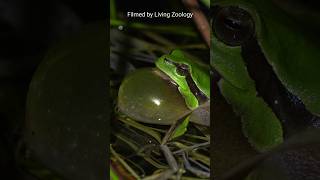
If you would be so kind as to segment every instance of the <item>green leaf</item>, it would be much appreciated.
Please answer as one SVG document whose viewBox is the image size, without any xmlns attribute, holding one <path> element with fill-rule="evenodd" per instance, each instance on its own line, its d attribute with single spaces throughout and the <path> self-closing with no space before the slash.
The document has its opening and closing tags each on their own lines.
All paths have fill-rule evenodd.
<svg viewBox="0 0 320 180">
<path fill-rule="evenodd" d="M 181 136 L 187 131 L 187 127 L 189 123 L 189 117 L 191 116 L 188 116 L 188 117 L 184 119 L 182 123 L 175 129 L 170 139 L 171 140 Z"/>
</svg>

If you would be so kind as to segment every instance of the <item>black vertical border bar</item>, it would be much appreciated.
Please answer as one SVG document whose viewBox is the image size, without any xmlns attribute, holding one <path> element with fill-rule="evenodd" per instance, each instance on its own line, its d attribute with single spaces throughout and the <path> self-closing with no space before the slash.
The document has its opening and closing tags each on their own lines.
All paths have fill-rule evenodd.
<svg viewBox="0 0 320 180">
<path fill-rule="evenodd" d="M 109 95 L 110 95 L 110 85 L 109 87 L 110 81 L 110 75 L 109 71 L 110 67 L 110 22 L 110 12 L 111 14 L 110 7 L 110 0 L 104 0 L 106 5 L 106 18 L 107 16 L 106 23 L 106 48 L 105 46 L 106 54 L 106 63 L 105 65 L 106 69 L 105 73 L 106 72 L 105 76 L 106 78 L 106 82 L 104 82 L 106 86 L 107 98 L 106 107 L 107 115 L 108 113 L 107 120 L 106 128 L 107 136 L 105 150 L 104 150 L 106 154 L 106 158 L 105 160 L 106 164 L 105 175 L 105 179 L 109 180 L 110 178 L 110 139 L 111 133 L 110 135 L 111 130 L 110 129 L 111 109 L 111 103 Z"/>
</svg>

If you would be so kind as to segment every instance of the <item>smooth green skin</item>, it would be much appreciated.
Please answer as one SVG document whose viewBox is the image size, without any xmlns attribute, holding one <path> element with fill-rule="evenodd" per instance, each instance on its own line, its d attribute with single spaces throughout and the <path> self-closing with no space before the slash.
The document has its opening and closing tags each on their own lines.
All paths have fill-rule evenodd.
<svg viewBox="0 0 320 180">
<path fill-rule="evenodd" d="M 163 72 L 156 68 L 141 68 L 127 75 L 121 84 L 118 94 L 118 106 L 120 111 L 124 113 L 136 121 L 153 124 L 169 125 L 178 120 L 184 117 L 190 113 L 190 109 L 186 106 L 185 101 L 177 89 L 176 85 L 170 82 L 169 78 Z M 168 79 L 163 79 L 166 77 Z"/>
<path fill-rule="evenodd" d="M 118 106 L 121 112 L 127 115 L 136 121 L 153 124 L 166 125 L 170 125 L 180 119 L 190 115 L 189 120 L 192 122 L 205 126 L 209 126 L 210 122 L 210 109 L 209 111 L 210 101 L 206 102 L 196 109 L 192 110 L 188 108 L 183 97 L 176 86 L 169 77 L 157 68 L 141 68 L 127 75 L 126 77 L 122 82 L 118 94 Z"/>
<path fill-rule="evenodd" d="M 227 81 L 223 80 L 219 82 L 219 86 L 223 94 L 226 98 L 228 102 L 232 104 L 237 113 L 241 115 L 242 121 L 242 129 L 244 134 L 248 139 L 251 144 L 259 151 L 263 152 L 271 149 L 283 142 L 282 129 L 280 122 L 270 108 L 265 103 L 262 98 L 258 98 L 253 92 L 249 91 L 244 91 L 234 87 L 234 86 Z"/>
<path fill-rule="evenodd" d="M 250 77 L 248 73 L 243 59 L 242 59 L 240 46 L 235 47 L 231 47 L 221 42 L 212 34 L 212 47 L 211 64 L 219 73 L 224 78 L 218 83 L 222 94 L 233 107 L 238 114 L 241 115 L 243 132 L 253 147 L 259 151 L 266 151 L 271 149 L 279 144 L 283 142 L 283 134 L 281 124 L 272 111 L 262 99 L 256 96 L 256 92 L 254 82 Z M 225 1 L 216 1 L 214 5 L 224 6 L 235 5 L 239 6 L 239 2 L 229 3 L 225 3 Z M 260 25 L 260 21 L 254 17 L 255 23 L 256 25 Z M 251 13 L 250 8 L 243 8 Z"/>
<path fill-rule="evenodd" d="M 319 27 L 309 27 L 301 22 L 294 13 L 299 12 L 288 5 L 275 4 L 267 0 L 217 0 L 212 3 L 215 5 L 224 6 L 235 5 L 247 10 L 252 15 L 255 20 L 256 26 L 256 34 L 258 42 L 268 61 L 273 68 L 277 76 L 290 92 L 298 96 L 304 103 L 309 111 L 316 115 L 320 115 L 320 84 L 317 79 L 320 75 L 319 66 L 320 68 L 320 60 L 319 42 L 317 42 L 318 31 Z M 305 19 L 317 19 L 319 22 L 320 15 L 316 13 L 305 16 Z M 237 81 L 239 84 L 241 76 Z M 288 14 L 293 14 L 293 16 L 288 16 Z"/>
<path fill-rule="evenodd" d="M 320 52 L 318 47 L 319 43 L 314 41 L 317 32 L 307 31 L 308 27 L 304 26 L 300 27 L 302 22 L 298 23 L 298 18 L 289 17 L 288 14 L 297 15 L 287 6 L 273 4 L 273 1 L 263 0 L 217 0 L 212 3 L 213 6 L 217 5 L 221 7 L 228 6 L 237 6 L 246 10 L 251 14 L 255 22 L 256 36 L 258 42 L 266 58 L 283 85 L 292 93 L 299 97 L 310 112 L 316 115 L 320 115 L 320 84 L 317 79 L 320 75 L 319 66 L 320 68 Z M 241 48 L 228 46 L 221 42 L 213 35 L 212 38 L 212 48 L 211 65 L 223 76 L 223 80 L 219 84 L 222 93 L 225 97 L 242 116 L 244 132 L 253 146 L 260 151 L 268 150 L 282 142 L 282 131 L 280 122 L 262 99 L 256 96 L 256 92 L 253 80 L 249 76 L 244 62 L 241 55 Z M 262 116 L 256 113 L 263 109 L 267 109 L 267 116 Z M 319 15 L 313 14 L 313 19 L 319 19 Z M 265 132 L 274 132 L 273 136 Z M 242 93 L 245 93 L 248 99 L 242 99 L 246 96 Z M 262 101 L 258 104 L 252 102 Z M 260 123 L 256 123 L 257 119 Z"/>
<path fill-rule="evenodd" d="M 219 41 L 213 36 L 212 41 L 213 47 L 212 51 L 211 64 L 224 78 L 218 83 L 222 94 L 233 107 L 237 113 L 241 115 L 242 119 L 242 128 L 245 135 L 252 146 L 260 152 L 269 150 L 283 142 L 283 133 L 280 121 L 278 119 L 262 98 L 256 96 L 256 92 L 254 82 L 250 77 L 247 71 L 243 60 L 241 56 L 241 47 L 230 47 Z"/>
<path fill-rule="evenodd" d="M 186 103 L 189 108 L 193 110 L 199 106 L 199 102 L 195 96 L 191 91 L 187 83 L 185 76 L 180 75 L 177 71 L 177 67 L 173 64 L 166 61 L 167 59 L 171 62 L 187 65 L 190 71 L 191 76 L 196 85 L 204 95 L 208 98 L 210 98 L 210 78 L 209 67 L 194 61 L 189 58 L 180 50 L 175 50 L 170 54 L 161 56 L 155 63 L 157 67 L 167 75 L 178 85 L 178 89 L 184 98 Z"/>
<path fill-rule="evenodd" d="M 126 76 L 121 85 L 118 94 L 118 106 L 121 112 L 138 121 L 146 123 L 168 125 L 190 114 L 190 121 L 206 126 L 209 126 L 210 122 L 209 113 L 210 115 L 209 108 L 210 104 L 209 101 L 204 103 L 200 107 L 197 99 L 191 91 L 184 76 L 179 75 L 176 70 L 176 66 L 172 63 L 165 62 L 165 58 L 171 62 L 188 65 L 191 76 L 198 88 L 210 99 L 210 83 L 209 68 L 205 65 L 194 62 L 185 56 L 181 50 L 174 50 L 171 54 L 160 57 L 156 62 L 157 68 L 144 68 L 137 70 Z M 176 111 L 172 111 L 173 108 Z"/>
</svg>

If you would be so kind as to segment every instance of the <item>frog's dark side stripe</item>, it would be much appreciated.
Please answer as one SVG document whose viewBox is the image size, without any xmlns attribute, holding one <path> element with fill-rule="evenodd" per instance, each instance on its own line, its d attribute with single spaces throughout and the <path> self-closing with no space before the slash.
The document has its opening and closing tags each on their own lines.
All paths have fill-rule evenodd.
<svg viewBox="0 0 320 180">
<path fill-rule="evenodd" d="M 297 131 L 303 130 L 304 128 L 312 126 L 319 128 L 320 126 L 320 118 L 310 113 L 305 107 L 302 101 L 297 97 L 288 91 L 285 87 L 280 81 L 274 72 L 271 65 L 267 61 L 258 44 L 255 38 L 251 38 L 251 39 L 241 46 L 242 50 L 242 55 L 244 60 L 247 65 L 247 69 L 250 76 L 255 82 L 256 89 L 259 97 L 260 95 L 273 111 L 276 115 L 282 122 L 285 131 L 285 135 L 289 136 Z"/>
<path fill-rule="evenodd" d="M 201 104 L 208 100 L 208 99 L 204 93 L 197 87 L 191 76 L 191 74 L 188 66 L 187 65 L 173 62 L 166 58 L 165 60 L 170 63 L 174 64 L 177 68 L 177 72 L 181 75 L 186 77 L 186 80 L 189 87 L 191 91 L 195 96 L 199 102 L 199 104 Z"/>
</svg>

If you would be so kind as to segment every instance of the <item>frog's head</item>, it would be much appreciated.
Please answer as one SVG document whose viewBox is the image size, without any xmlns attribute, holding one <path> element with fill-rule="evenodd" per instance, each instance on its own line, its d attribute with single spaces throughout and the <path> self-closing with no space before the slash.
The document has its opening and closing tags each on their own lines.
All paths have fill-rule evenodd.
<svg viewBox="0 0 320 180">
<path fill-rule="evenodd" d="M 212 4 L 216 9 L 213 22 L 213 33 L 212 42 L 214 55 L 212 64 L 223 77 L 237 87 L 242 89 L 249 88 L 251 78 L 247 75 L 246 65 L 243 58 L 243 47 L 248 45 L 248 41 L 255 39 L 265 58 L 278 78 L 288 91 L 299 98 L 310 112 L 316 115 L 320 115 L 320 85 L 315 77 L 319 77 L 320 73 L 318 69 L 320 66 L 320 60 L 319 43 L 315 38 L 319 28 L 314 27 L 319 23 L 315 21 L 315 25 L 307 25 L 303 23 L 297 13 L 305 15 L 305 21 L 310 22 L 310 19 L 320 19 L 319 13 L 306 13 L 306 6 L 298 9 L 294 9 L 295 1 L 241 0 L 217 0 Z M 232 69 L 227 70 L 227 66 Z"/>
<path fill-rule="evenodd" d="M 120 85 L 118 96 L 118 106 L 120 111 L 135 120 L 146 123 L 168 125 L 192 113 L 189 121 L 208 126 L 209 120 L 209 109 L 208 111 L 210 94 L 209 93 L 210 83 L 209 69 L 206 65 L 199 64 L 190 59 L 180 50 L 175 50 L 170 54 L 161 56 L 155 63 L 157 68 L 141 68 L 127 75 Z"/>
<path fill-rule="evenodd" d="M 184 98 L 187 105 L 190 109 L 194 109 L 198 107 L 202 100 L 210 98 L 210 83 L 209 68 L 206 66 L 194 60 L 192 60 L 188 57 L 180 50 L 175 50 L 170 54 L 161 56 L 156 62 L 156 66 L 163 72 L 170 77 L 173 82 L 177 85 L 180 92 Z"/>
<path fill-rule="evenodd" d="M 222 77 L 219 83 L 221 93 L 241 116 L 243 121 L 243 129 L 245 134 L 256 149 L 263 151 L 272 148 L 282 142 L 283 130 L 281 121 L 290 124 L 294 118 L 297 123 L 285 129 L 285 133 L 290 134 L 310 121 L 308 125 L 319 125 L 320 105 L 320 85 L 315 77 L 319 77 L 320 58 L 319 43 L 315 41 L 316 28 L 312 26 L 305 26 L 294 14 L 292 10 L 279 1 L 257 0 L 216 0 L 212 5 L 214 10 L 212 22 L 212 28 L 211 65 Z M 291 133 L 288 129 L 293 129 Z M 312 122 L 316 119 L 316 123 Z"/>
</svg>

